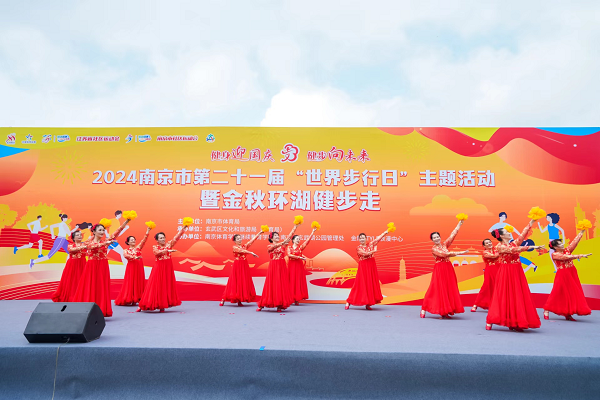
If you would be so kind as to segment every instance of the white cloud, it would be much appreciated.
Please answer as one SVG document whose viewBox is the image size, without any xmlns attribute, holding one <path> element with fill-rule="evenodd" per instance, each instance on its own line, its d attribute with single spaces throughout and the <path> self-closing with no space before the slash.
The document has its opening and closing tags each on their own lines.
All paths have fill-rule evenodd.
<svg viewBox="0 0 600 400">
<path fill-rule="evenodd" d="M 301 2 L 153 2 L 147 1 L 10 4 L 0 14 L 0 118 L 5 126 L 159 126 L 206 125 L 323 126 L 433 126 L 597 125 L 599 79 L 600 57 L 596 49 L 600 32 L 595 16 L 600 13 L 600 3 L 590 1 L 531 3 L 511 1 L 481 2 L 462 1 L 378 2 L 371 4 L 361 1 L 325 2 L 313 0 Z"/>
</svg>

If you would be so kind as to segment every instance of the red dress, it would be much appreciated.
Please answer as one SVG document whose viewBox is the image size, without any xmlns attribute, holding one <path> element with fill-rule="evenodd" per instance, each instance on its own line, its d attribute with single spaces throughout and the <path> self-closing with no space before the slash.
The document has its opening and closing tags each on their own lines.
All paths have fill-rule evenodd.
<svg viewBox="0 0 600 400">
<path fill-rule="evenodd" d="M 145 288 L 145 278 L 144 265 L 141 252 L 148 238 L 148 234 L 146 234 L 140 243 L 136 247 L 124 249 L 124 256 L 128 261 L 126 268 L 123 284 L 120 292 L 115 301 L 115 305 L 121 306 L 132 305 L 140 301 Z"/>
<path fill-rule="evenodd" d="M 485 264 L 484 277 L 484 281 L 475 302 L 476 306 L 487 310 L 490 306 L 496 281 L 496 276 L 498 272 L 499 264 L 499 255 L 496 249 L 492 248 L 491 250 L 484 250 L 483 255 L 483 259 Z"/>
<path fill-rule="evenodd" d="M 305 261 L 303 260 L 293 258 L 289 256 L 291 255 L 299 257 L 303 257 L 302 251 L 306 248 L 311 239 L 312 235 L 300 246 L 290 245 L 287 249 L 289 274 L 290 278 L 290 285 L 293 301 L 299 301 L 306 300 L 309 298 L 306 278 Z"/>
<path fill-rule="evenodd" d="M 69 244 L 68 247 L 69 257 L 64 268 L 59 285 L 57 289 L 52 296 L 52 302 L 68 302 L 73 300 L 86 263 L 86 253 L 87 243 L 82 242 L 78 244 Z"/>
<path fill-rule="evenodd" d="M 176 288 L 176 280 L 170 252 L 185 230 L 181 229 L 174 238 L 164 246 L 158 245 L 153 245 L 153 252 L 156 261 L 141 299 L 138 305 L 139 308 L 147 311 L 152 310 L 163 309 L 181 305 L 182 303 L 178 296 Z"/>
<path fill-rule="evenodd" d="M 268 250 L 270 258 L 268 269 L 261 297 L 258 303 L 258 308 L 286 308 L 290 306 L 293 301 L 292 298 L 289 285 L 289 277 L 285 259 L 285 247 L 282 243 L 274 244 L 268 246 Z"/>
<path fill-rule="evenodd" d="M 247 250 L 257 238 L 257 236 L 245 244 L 233 246 L 234 261 L 232 270 L 222 297 L 222 301 L 230 301 L 231 303 L 246 302 L 254 302 L 256 295 L 255 288 L 252 280 L 252 276 L 247 259 L 247 254 L 251 253 Z"/>
<path fill-rule="evenodd" d="M 563 252 L 553 252 L 552 257 L 557 267 L 557 271 L 554 282 L 553 288 L 544 306 L 544 310 L 553 312 L 558 315 L 566 316 L 575 315 L 591 315 L 591 310 L 587 303 L 573 260 L 578 259 L 578 256 L 571 254 L 575 249 L 584 233 L 580 232 L 577 236 Z"/>
<path fill-rule="evenodd" d="M 110 295 L 110 273 L 107 255 L 108 251 L 108 247 L 120 233 L 126 225 L 122 225 L 114 234 L 107 237 L 100 242 L 96 242 L 93 238 L 87 242 L 87 250 L 88 260 L 86 264 L 75 295 L 73 301 L 78 302 L 95 302 L 101 309 L 105 317 L 112 317 L 112 311 Z"/>
<path fill-rule="evenodd" d="M 461 301 L 456 275 L 452 264 L 449 259 L 458 254 L 455 252 L 451 252 L 447 249 L 452 243 L 458 232 L 458 226 L 444 242 L 432 247 L 432 253 L 435 259 L 435 263 L 429 287 L 423 299 L 422 310 L 432 314 L 447 315 L 451 315 L 464 312 L 464 308 Z"/>
<path fill-rule="evenodd" d="M 357 306 L 368 306 L 380 303 L 383 299 L 378 274 L 377 267 L 373 253 L 373 250 L 379 241 L 375 240 L 365 245 L 360 245 L 356 248 L 359 260 L 356 277 L 348 298 L 347 303 Z"/>
<path fill-rule="evenodd" d="M 520 262 L 519 254 L 532 248 L 534 246 L 518 246 L 517 243 L 522 243 L 530 234 L 531 228 L 528 224 L 517 239 L 508 244 L 499 243 L 496 247 L 499 254 L 499 265 L 493 297 L 487 315 L 487 323 L 522 329 L 533 328 L 540 328 L 541 322 L 531 297 L 530 289 Z"/>
</svg>

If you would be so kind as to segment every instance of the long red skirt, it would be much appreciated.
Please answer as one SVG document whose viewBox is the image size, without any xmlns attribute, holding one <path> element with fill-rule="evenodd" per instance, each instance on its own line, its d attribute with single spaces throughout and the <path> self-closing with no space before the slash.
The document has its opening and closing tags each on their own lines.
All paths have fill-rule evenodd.
<svg viewBox="0 0 600 400">
<path fill-rule="evenodd" d="M 108 317 L 112 316 L 112 310 L 110 296 L 110 273 L 108 259 L 89 259 L 86 264 L 75 295 L 72 301 L 79 302 L 93 302 L 97 304 L 102 311 L 104 316 Z"/>
<path fill-rule="evenodd" d="M 256 294 L 249 266 L 247 260 L 235 260 L 233 264 L 233 268 L 230 275 L 225 289 L 222 298 L 225 301 L 230 301 L 231 303 L 244 302 L 251 302 L 255 301 Z"/>
<path fill-rule="evenodd" d="M 306 272 L 303 260 L 290 259 L 288 263 L 289 274 L 290 278 L 290 285 L 292 293 L 292 297 L 293 301 L 300 301 L 309 299 L 306 277 Z"/>
<path fill-rule="evenodd" d="M 140 301 L 144 291 L 146 282 L 145 279 L 143 259 L 136 259 L 134 260 L 130 260 L 127 264 L 122 288 L 115 301 L 115 305 L 121 306 L 132 305 Z"/>
<path fill-rule="evenodd" d="M 278 260 L 271 260 L 269 264 L 266 278 L 261 297 L 258 303 L 259 307 L 273 308 L 277 307 L 286 308 L 290 306 L 293 301 L 289 285 L 289 277 L 285 260 L 283 258 Z"/>
<path fill-rule="evenodd" d="M 52 296 L 52 302 L 67 302 L 72 301 L 77 290 L 86 262 L 85 256 L 81 258 L 69 258 L 66 263 L 65 267 L 63 271 L 59 285 L 57 289 Z"/>
<path fill-rule="evenodd" d="M 591 315 L 591 310 L 587 303 L 578 275 L 577 271 L 575 267 L 563 268 L 558 270 L 555 277 L 553 288 L 543 309 L 552 312 L 558 315 L 566 316 L 573 315 Z"/>
<path fill-rule="evenodd" d="M 447 315 L 451 315 L 464 312 L 464 308 L 461 301 L 456 275 L 453 267 L 450 261 L 435 263 L 429 287 L 424 297 L 421 309 L 432 314 Z"/>
<path fill-rule="evenodd" d="M 355 281 L 346 303 L 357 306 L 368 305 L 372 305 L 380 303 L 383 299 L 376 263 L 374 258 L 367 258 L 369 259 L 359 261 Z"/>
<path fill-rule="evenodd" d="M 163 309 L 181 305 L 182 303 L 178 296 L 176 288 L 176 282 L 173 265 L 170 258 L 165 260 L 158 260 L 152 270 L 147 284 L 141 299 L 138 305 L 142 310 L 152 310 Z"/>
<path fill-rule="evenodd" d="M 490 306 L 496 281 L 496 276 L 498 272 L 498 264 L 493 264 L 486 266 L 484 273 L 484 281 L 475 302 L 476 306 L 487 310 Z"/>
<path fill-rule="evenodd" d="M 500 325 L 508 327 L 525 329 L 530 328 L 538 328 L 542 325 L 532 300 L 529 288 L 524 272 L 520 263 L 516 263 L 500 264 L 497 275 L 493 298 L 487 316 L 487 323 Z"/>
</svg>

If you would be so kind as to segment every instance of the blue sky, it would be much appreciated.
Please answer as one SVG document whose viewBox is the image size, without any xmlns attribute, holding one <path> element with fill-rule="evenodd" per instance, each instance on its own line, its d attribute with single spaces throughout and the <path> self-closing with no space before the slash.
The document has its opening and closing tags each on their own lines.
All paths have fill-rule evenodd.
<svg viewBox="0 0 600 400">
<path fill-rule="evenodd" d="M 434 126 L 598 126 L 600 107 L 595 98 L 600 89 L 599 23 L 600 3 L 592 1 L 563 2 L 555 1 L 469 1 L 251 1 L 177 1 L 167 2 L 135 1 L 0 2 L 0 126 Z"/>
</svg>

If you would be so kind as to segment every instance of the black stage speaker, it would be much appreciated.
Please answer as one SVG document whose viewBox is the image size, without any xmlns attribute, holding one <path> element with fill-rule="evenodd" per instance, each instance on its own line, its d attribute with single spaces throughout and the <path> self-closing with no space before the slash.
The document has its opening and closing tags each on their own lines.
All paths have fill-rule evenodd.
<svg viewBox="0 0 600 400">
<path fill-rule="evenodd" d="M 90 302 L 86 303 L 58 303 L 39 303 L 30 318 L 24 333 L 25 336 L 30 343 L 63 343 L 68 341 L 71 343 L 80 343 L 89 342 L 99 338 L 105 326 L 105 319 L 99 306 L 95 303 Z"/>
</svg>

